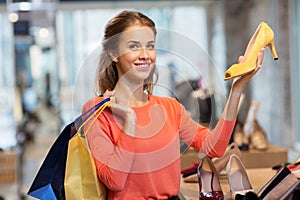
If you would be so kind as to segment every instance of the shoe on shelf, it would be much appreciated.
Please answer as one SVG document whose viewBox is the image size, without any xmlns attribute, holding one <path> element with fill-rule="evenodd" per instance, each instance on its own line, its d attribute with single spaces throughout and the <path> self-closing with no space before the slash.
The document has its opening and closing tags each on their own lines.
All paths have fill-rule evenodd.
<svg viewBox="0 0 300 200">
<path fill-rule="evenodd" d="M 241 152 L 237 144 L 233 142 L 234 143 L 229 144 L 226 149 L 224 155 L 219 158 L 213 158 L 212 161 L 215 167 L 218 174 L 220 174 L 222 170 L 226 168 L 227 163 L 228 163 L 231 156 L 232 155 L 234 154 L 238 156 L 239 157 L 241 157 Z"/>
<path fill-rule="evenodd" d="M 230 187 L 231 194 L 233 199 L 235 199 L 236 195 L 244 195 L 248 192 L 254 192 L 253 188 L 250 182 L 248 175 L 244 166 L 244 165 L 239 157 L 233 154 L 234 155 L 231 155 L 230 159 L 226 167 L 226 171 Z"/>
<path fill-rule="evenodd" d="M 254 125 L 254 129 L 252 133 L 250 133 L 250 143 L 252 147 L 258 150 L 262 150 L 263 151 L 268 149 L 268 142 L 267 137 L 265 132 L 261 127 L 257 121 L 258 120 L 255 120 Z"/>
<path fill-rule="evenodd" d="M 245 59 L 242 63 L 234 64 L 225 72 L 225 76 L 224 79 L 227 80 L 252 72 L 256 67 L 256 63 L 259 51 L 263 48 L 267 46 L 271 49 L 272 54 L 275 60 L 279 59 L 275 49 L 274 42 L 274 34 L 273 30 L 269 27 L 267 23 L 263 22 L 261 22 L 255 32 L 248 44 L 248 45 L 244 54 L 244 59 Z"/>
<path fill-rule="evenodd" d="M 255 126 L 255 122 L 258 111 L 259 110 L 260 102 L 259 102 L 255 100 L 251 100 L 250 104 L 245 121 L 243 126 L 243 130 L 244 134 L 248 137 L 250 137 L 250 134 L 253 133 Z"/>
<path fill-rule="evenodd" d="M 293 163 L 287 162 L 283 162 L 278 164 L 277 164 L 273 166 L 272 167 L 273 170 L 279 170 L 284 167 L 286 167 L 291 164 Z"/>
<path fill-rule="evenodd" d="M 221 187 L 218 174 L 213 163 L 209 157 L 204 157 L 201 161 L 197 169 L 198 180 L 199 188 L 199 199 L 202 200 L 222 200 L 224 199 L 224 195 Z"/>
<path fill-rule="evenodd" d="M 233 135 L 233 139 L 234 143 L 238 146 L 239 149 L 243 151 L 245 150 L 249 150 L 249 141 L 248 137 L 244 134 L 242 125 L 239 123 L 237 123 L 235 129 L 235 131 Z"/>
<path fill-rule="evenodd" d="M 299 164 L 300 166 L 300 156 L 298 156 L 296 160 L 292 162 L 284 162 L 277 164 L 273 166 L 272 167 L 273 170 L 279 170 L 284 167 L 286 167 L 290 170 L 294 170 L 293 169 L 298 167 Z"/>
<path fill-rule="evenodd" d="M 262 200 L 275 200 L 273 199 L 279 200 L 283 200 L 292 193 L 294 189 L 299 183 L 299 182 L 297 178 L 287 167 L 283 167 L 259 190 L 258 195 Z"/>
</svg>

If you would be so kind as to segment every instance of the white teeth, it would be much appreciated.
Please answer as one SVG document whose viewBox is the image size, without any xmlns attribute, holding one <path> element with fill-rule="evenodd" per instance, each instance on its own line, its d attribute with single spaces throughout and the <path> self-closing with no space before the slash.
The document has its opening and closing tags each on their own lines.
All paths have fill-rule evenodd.
<svg viewBox="0 0 300 200">
<path fill-rule="evenodd" d="M 144 68 L 151 66 L 148 64 L 140 64 L 137 66 Z"/>
</svg>

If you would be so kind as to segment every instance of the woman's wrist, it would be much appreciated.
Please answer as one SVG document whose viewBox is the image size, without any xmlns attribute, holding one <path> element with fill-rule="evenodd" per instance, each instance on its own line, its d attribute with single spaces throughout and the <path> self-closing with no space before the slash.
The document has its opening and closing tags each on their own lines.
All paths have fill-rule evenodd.
<svg viewBox="0 0 300 200">
<path fill-rule="evenodd" d="M 236 99 L 239 100 L 243 91 L 242 89 L 233 89 L 232 87 L 230 94 L 230 98 Z"/>
<path fill-rule="evenodd" d="M 242 93 L 242 90 L 238 89 L 240 88 L 235 88 L 235 89 L 232 87 L 225 107 L 222 116 L 224 120 L 233 121 L 231 120 L 236 120 L 237 115 L 238 111 L 238 107 Z"/>
</svg>

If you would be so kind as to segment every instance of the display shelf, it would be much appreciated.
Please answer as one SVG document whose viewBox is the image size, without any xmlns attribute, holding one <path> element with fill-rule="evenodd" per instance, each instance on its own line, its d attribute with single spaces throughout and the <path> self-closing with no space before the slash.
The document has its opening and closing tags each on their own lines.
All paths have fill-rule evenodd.
<svg viewBox="0 0 300 200">
<path fill-rule="evenodd" d="M 270 168 L 275 165 L 283 162 L 287 162 L 288 157 L 288 153 L 287 149 L 286 149 L 272 144 L 268 144 L 268 149 L 264 150 L 259 150 L 251 148 L 249 150 L 245 151 L 241 151 L 241 159 L 243 162 L 246 168 Z"/>
<path fill-rule="evenodd" d="M 268 149 L 264 150 L 259 150 L 251 148 L 250 149 L 245 151 L 241 151 L 241 159 L 243 162 L 246 168 L 270 168 L 275 165 L 283 162 L 287 162 L 288 154 L 288 153 L 287 149 L 271 144 L 269 144 Z M 181 169 L 184 169 L 193 166 L 194 163 L 199 162 L 199 156 L 198 152 L 194 149 L 190 148 L 182 154 L 181 159 Z"/>
</svg>

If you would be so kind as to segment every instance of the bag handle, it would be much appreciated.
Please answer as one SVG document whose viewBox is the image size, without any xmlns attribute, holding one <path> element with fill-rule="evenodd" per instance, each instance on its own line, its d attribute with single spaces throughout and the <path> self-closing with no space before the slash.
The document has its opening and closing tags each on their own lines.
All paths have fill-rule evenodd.
<svg viewBox="0 0 300 200">
<path fill-rule="evenodd" d="M 91 108 L 86 111 L 76 118 L 74 121 L 75 126 L 78 127 L 82 126 L 82 125 L 92 114 L 106 102 L 110 101 L 110 98 L 107 98 L 103 100 L 98 103 Z"/>
<path fill-rule="evenodd" d="M 78 129 L 78 133 L 79 133 L 81 137 L 85 137 L 85 133 L 87 133 L 91 127 L 103 111 L 109 104 L 110 102 L 111 104 L 111 100 L 109 97 L 108 99 L 104 99 L 107 101 L 102 100 L 104 101 L 99 102 L 101 103 L 99 108 L 96 109 L 96 111 L 91 113 L 80 126 Z M 84 131 L 82 131 L 83 127 L 91 120 L 92 118 L 92 120 L 87 129 L 84 133 Z"/>
</svg>

